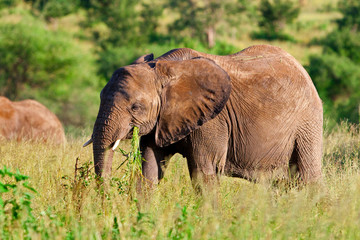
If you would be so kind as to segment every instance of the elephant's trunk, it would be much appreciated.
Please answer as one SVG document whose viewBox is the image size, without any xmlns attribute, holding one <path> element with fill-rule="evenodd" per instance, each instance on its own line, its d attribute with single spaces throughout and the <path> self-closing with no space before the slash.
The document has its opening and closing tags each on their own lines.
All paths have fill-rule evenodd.
<svg viewBox="0 0 360 240">
<path fill-rule="evenodd" d="M 105 177 L 109 177 L 111 174 L 112 161 L 113 157 L 113 152 L 112 148 L 117 140 L 122 140 L 127 133 L 130 129 L 122 127 L 117 117 L 114 117 L 118 115 L 113 113 L 107 114 L 101 114 L 100 111 L 95 123 L 92 137 L 93 145 L 93 152 L 94 158 L 95 172 L 98 176 Z M 128 123 L 124 125 L 129 125 Z"/>
<path fill-rule="evenodd" d="M 106 117 L 102 117 L 98 116 L 94 126 L 94 129 L 92 137 L 93 143 L 93 150 L 94 160 L 95 172 L 98 176 L 105 177 L 109 176 L 111 173 L 111 167 L 113 155 L 113 150 L 110 149 L 116 137 L 115 123 Z"/>
<path fill-rule="evenodd" d="M 98 176 L 105 177 L 110 177 L 111 171 L 112 162 L 113 156 L 113 150 L 109 149 L 97 148 L 96 145 L 94 145 L 93 150 L 94 160 L 95 172 Z"/>
</svg>

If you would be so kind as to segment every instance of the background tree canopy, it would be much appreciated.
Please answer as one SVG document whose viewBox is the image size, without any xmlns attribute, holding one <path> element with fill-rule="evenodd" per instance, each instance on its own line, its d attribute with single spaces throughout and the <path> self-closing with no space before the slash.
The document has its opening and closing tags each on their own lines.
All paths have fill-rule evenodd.
<svg viewBox="0 0 360 240">
<path fill-rule="evenodd" d="M 359 1 L 353 1 L 341 0 L 339 3 L 339 9 L 342 14 L 341 18 L 337 19 L 335 29 L 329 33 L 322 39 L 318 41 L 323 47 L 323 54 L 310 56 L 310 62 L 307 68 L 316 86 L 323 101 L 326 114 L 333 121 L 338 121 L 345 119 L 354 123 L 359 123 L 360 119 L 360 30 L 359 26 L 360 22 L 360 5 Z"/>
<path fill-rule="evenodd" d="M 360 32 L 360 2 L 353 0 L 316 0 L 311 2 L 303 0 L 202 0 L 198 1 L 190 0 L 179 1 L 171 0 L 116 0 L 112 1 L 80 0 L 5 0 L 0 2 L 0 95 L 4 95 L 13 100 L 32 98 L 40 101 L 56 113 L 68 129 L 75 127 L 90 128 L 96 115 L 99 102 L 99 92 L 117 68 L 130 63 L 139 56 L 151 52 L 158 56 L 173 48 L 188 47 L 205 52 L 222 55 L 234 53 L 254 44 L 272 44 L 282 47 L 293 55 L 305 65 L 315 84 L 324 103 L 325 115 L 331 125 L 345 119 L 354 123 L 359 123 L 360 85 Z"/>
</svg>

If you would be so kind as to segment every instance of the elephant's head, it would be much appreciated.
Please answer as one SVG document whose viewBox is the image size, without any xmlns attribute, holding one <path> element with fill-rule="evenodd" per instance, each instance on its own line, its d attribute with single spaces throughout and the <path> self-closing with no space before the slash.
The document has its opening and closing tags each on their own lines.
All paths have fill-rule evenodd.
<svg viewBox="0 0 360 240">
<path fill-rule="evenodd" d="M 94 126 L 92 138 L 95 169 L 96 174 L 101 176 L 110 174 L 113 150 L 117 147 L 118 142 L 123 139 L 131 138 L 133 126 L 138 126 L 140 136 L 154 131 L 156 145 L 160 147 L 166 146 L 182 139 L 192 131 L 217 115 L 223 108 L 230 94 L 231 88 L 230 78 L 225 71 L 211 60 L 204 58 L 196 58 L 182 61 L 154 60 L 149 55 L 139 58 L 134 64 L 116 70 L 111 79 L 100 93 L 101 102 L 97 119 Z"/>
</svg>

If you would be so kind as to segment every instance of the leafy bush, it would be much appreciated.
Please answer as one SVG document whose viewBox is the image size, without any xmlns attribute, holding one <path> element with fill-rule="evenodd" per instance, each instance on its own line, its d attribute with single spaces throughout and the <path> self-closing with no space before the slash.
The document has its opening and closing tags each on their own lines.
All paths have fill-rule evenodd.
<svg viewBox="0 0 360 240">
<path fill-rule="evenodd" d="M 360 63 L 360 32 L 351 31 L 348 27 L 343 29 L 334 31 L 328 34 L 327 37 L 322 40 L 321 43 L 323 46 L 323 52 L 326 54 L 335 54 L 341 56 L 347 57 L 352 61 L 356 63 Z"/>
<path fill-rule="evenodd" d="M 360 66 L 346 57 L 333 54 L 325 54 L 317 57 L 316 55 L 310 56 L 310 62 L 307 69 L 315 84 L 320 96 L 324 102 L 324 110 L 326 115 L 338 121 L 346 118 L 351 122 L 359 122 L 359 111 L 358 107 L 360 102 Z"/>
<path fill-rule="evenodd" d="M 24 15 L 19 23 L 0 23 L 0 94 L 8 97 L 13 100 L 19 100 L 29 98 L 35 99 L 43 103 L 59 116 L 64 123 L 80 126 L 84 126 L 84 122 L 91 121 L 95 118 L 96 110 L 98 103 L 99 80 L 96 74 L 95 59 L 92 55 L 82 49 L 77 43 L 73 41 L 72 36 L 59 32 L 54 32 L 47 30 L 45 24 L 29 15 Z"/>
<path fill-rule="evenodd" d="M 339 10 L 343 15 L 342 19 L 337 20 L 337 23 L 340 28 L 352 28 L 353 30 L 360 31 L 360 2 L 357 0 L 342 0 L 340 1 L 339 2 Z"/>
<path fill-rule="evenodd" d="M 98 53 L 99 58 L 97 62 L 99 67 L 99 74 L 105 79 L 109 80 L 115 70 L 123 66 L 131 64 L 134 60 L 143 55 L 151 53 L 154 53 L 155 57 L 157 57 L 175 48 L 179 48 L 183 47 L 192 48 L 202 52 L 206 52 L 211 54 L 222 55 L 232 54 L 241 50 L 230 44 L 224 43 L 226 42 L 217 41 L 215 45 L 212 49 L 208 49 L 205 45 L 198 41 L 186 38 L 184 38 L 181 43 L 177 43 L 177 41 L 173 41 L 165 39 L 159 40 L 158 44 L 145 44 L 141 46 L 107 47 L 107 49 L 102 51 Z"/>
<path fill-rule="evenodd" d="M 100 45 L 102 49 L 106 49 L 109 47 L 119 47 L 126 44 L 127 45 L 131 44 L 133 45 L 141 43 L 141 33 L 139 30 L 139 12 L 137 8 L 140 0 L 115 0 L 113 1 L 90 1 L 89 8 L 87 12 L 87 19 L 83 24 L 91 28 L 92 27 L 98 24 L 103 24 L 105 28 L 107 28 L 110 33 L 106 37 L 102 38 L 101 33 L 96 30 L 93 33 L 95 41 Z"/>
<path fill-rule="evenodd" d="M 360 122 L 360 34 L 359 29 L 360 17 L 359 19 L 360 3 L 357 1 L 341 1 L 339 5 L 339 10 L 344 14 L 342 18 L 337 21 L 338 27 L 323 39 L 318 42 L 323 45 L 323 55 L 314 55 L 310 57 L 309 65 L 307 68 L 313 80 L 324 103 L 325 114 L 332 119 L 339 122 L 343 119 L 347 119 L 349 122 L 356 123 Z"/>
<path fill-rule="evenodd" d="M 200 1 L 185 0 L 185 1 L 170 0 L 165 3 L 165 7 L 175 14 L 175 19 L 168 26 L 169 31 L 174 36 L 188 37 L 197 40 L 209 48 L 215 47 L 216 39 L 216 34 L 221 23 L 228 28 L 230 26 L 234 26 L 239 24 L 240 20 L 239 14 L 243 12 L 249 4 L 249 1 L 245 0 L 224 0 L 220 1 L 216 0 Z"/>
<path fill-rule="evenodd" d="M 141 52 L 141 49 L 134 47 L 128 47 L 124 46 L 126 47 L 109 47 L 105 50 L 99 52 L 99 58 L 97 62 L 99 66 L 99 74 L 105 78 L 105 79 L 110 80 L 111 77 L 114 71 L 119 68 L 123 66 L 128 65 L 132 62 L 138 57 L 147 53 Z"/>
<path fill-rule="evenodd" d="M 33 8 L 34 9 L 38 10 L 45 19 L 49 21 L 50 20 L 54 18 L 58 18 L 69 14 L 75 12 L 78 8 L 80 4 L 80 0 L 24 0 L 31 3 Z"/>
<path fill-rule="evenodd" d="M 32 229 L 36 231 L 35 217 L 33 215 L 31 205 L 31 201 L 36 190 L 30 186 L 26 180 L 30 177 L 21 174 L 19 171 L 13 172 L 5 167 L 0 170 L 0 235 L 1 239 L 10 239 L 16 236 L 18 237 L 29 238 L 29 233 Z M 13 234 L 16 233 L 23 232 L 24 236 Z"/>
<path fill-rule="evenodd" d="M 12 7 L 17 5 L 20 1 L 21 0 L 1 0 L 0 3 L 0 9 Z"/>
<path fill-rule="evenodd" d="M 295 5 L 294 1 L 288 0 L 261 0 L 259 7 L 259 11 L 260 15 L 258 18 L 258 25 L 261 31 L 252 33 L 252 37 L 254 38 L 272 40 L 278 39 L 281 40 L 290 40 L 294 41 L 294 39 L 287 35 L 283 33 L 283 30 L 286 25 L 293 22 L 298 16 L 300 12 L 300 6 Z"/>
</svg>

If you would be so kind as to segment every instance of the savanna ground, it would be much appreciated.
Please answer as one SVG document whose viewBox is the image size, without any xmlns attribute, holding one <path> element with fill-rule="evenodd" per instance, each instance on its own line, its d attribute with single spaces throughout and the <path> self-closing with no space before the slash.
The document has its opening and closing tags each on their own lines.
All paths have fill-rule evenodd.
<svg viewBox="0 0 360 240">
<path fill-rule="evenodd" d="M 85 75 L 75 76 L 76 81 L 68 80 L 66 86 L 76 92 L 65 99 L 74 101 L 73 94 L 85 102 L 64 110 L 56 107 L 61 101 L 56 98 L 54 105 L 46 104 L 53 112 L 56 112 L 65 124 L 67 112 L 72 120 L 75 116 L 87 116 L 76 121 L 85 124 L 80 126 L 65 125 L 68 139 L 67 146 L 57 147 L 34 143 L 0 142 L 0 239 L 182 239 L 360 239 L 360 211 L 360 129 L 358 125 L 340 124 L 342 125 L 326 124 L 324 135 L 323 168 L 324 186 L 306 186 L 289 188 L 269 182 L 253 183 L 240 179 L 221 177 L 219 205 L 215 210 L 208 200 L 196 196 L 191 184 L 185 160 L 180 155 L 176 155 L 171 159 L 165 177 L 139 210 L 137 196 L 131 195 L 132 183 L 130 171 L 134 166 L 129 166 L 119 151 L 115 154 L 111 186 L 107 191 L 99 189 L 94 179 L 91 147 L 82 148 L 82 144 L 88 139 L 98 105 L 98 94 L 106 81 L 94 73 L 94 66 L 81 68 L 91 72 L 91 78 Z M 334 21 L 342 16 L 333 9 L 339 0 L 313 0 L 304 6 L 296 22 L 286 27 L 286 31 L 298 41 L 292 42 L 253 40 L 248 35 L 257 27 L 251 20 L 243 22 L 238 34 L 234 37 L 219 34 L 219 40 L 232 44 L 239 50 L 254 44 L 272 44 L 281 47 L 293 55 L 304 65 L 309 64 L 309 55 L 313 54 L 322 55 L 322 46 L 311 44 L 313 38 L 323 38 L 336 27 Z M 90 63 L 94 64 L 94 43 L 88 40 L 89 33 L 79 27 L 84 14 L 80 13 L 66 16 L 46 25 L 46 31 L 65 32 L 74 46 L 67 51 L 75 54 L 82 50 L 89 54 Z M 203 47 L 195 42 L 179 45 L 170 43 L 166 45 L 152 43 L 141 47 L 141 54 L 153 52 L 158 56 L 175 47 L 191 47 L 200 51 L 205 51 Z M 3 24 L 21 21 L 24 9 L 19 8 L 3 14 L 0 18 Z M 134 49 L 125 45 L 120 52 L 127 62 L 131 63 Z M 167 14 L 162 20 L 159 29 L 161 33 L 166 33 L 165 26 L 171 19 Z M 130 142 L 124 142 L 120 147 L 130 152 L 131 146 Z M 49 97 L 46 93 L 41 100 L 46 103 Z M 69 87 L 71 83 L 80 83 L 74 87 Z M 42 34 L 36 33 L 42 39 L 46 39 Z M 70 66 L 84 66 L 75 63 Z M 88 79 L 85 85 L 80 81 Z"/>
<path fill-rule="evenodd" d="M 0 215 L 0 235 L 2 239 L 136 239 L 140 238 L 145 239 L 360 239 L 360 209 L 360 138 L 359 127 L 344 123 L 330 131 L 325 131 L 324 138 L 323 171 L 324 181 L 323 186 L 308 186 L 287 188 L 280 185 L 274 186 L 271 182 L 253 183 L 240 179 L 221 177 L 219 204 L 215 209 L 206 198 L 196 196 L 191 184 L 185 160 L 179 154 L 173 157 L 163 179 L 140 209 L 137 206 L 138 199 L 130 193 L 131 183 L 128 172 L 130 167 L 126 163 L 121 165 L 125 159 L 119 151 L 115 154 L 113 168 L 113 177 L 110 188 L 104 192 L 94 182 L 92 165 L 87 163 L 92 161 L 91 147 L 81 148 L 85 138 L 70 139 L 65 147 L 61 148 L 42 144 L 9 142 L 0 144 L 1 164 L 8 166 L 14 173 L 16 168 L 22 174 L 30 177 L 26 180 L 18 176 L 16 192 L 7 192 L 0 186 L 1 199 L 13 201 L 5 207 L 5 212 Z M 1 171 L 0 182 L 5 183 L 15 182 Z M 120 147 L 127 151 L 131 149 L 131 142 L 124 142 Z M 21 185 L 27 181 L 27 188 Z M 76 162 L 78 170 L 75 171 Z M 31 187 L 37 192 L 32 192 Z"/>
</svg>

